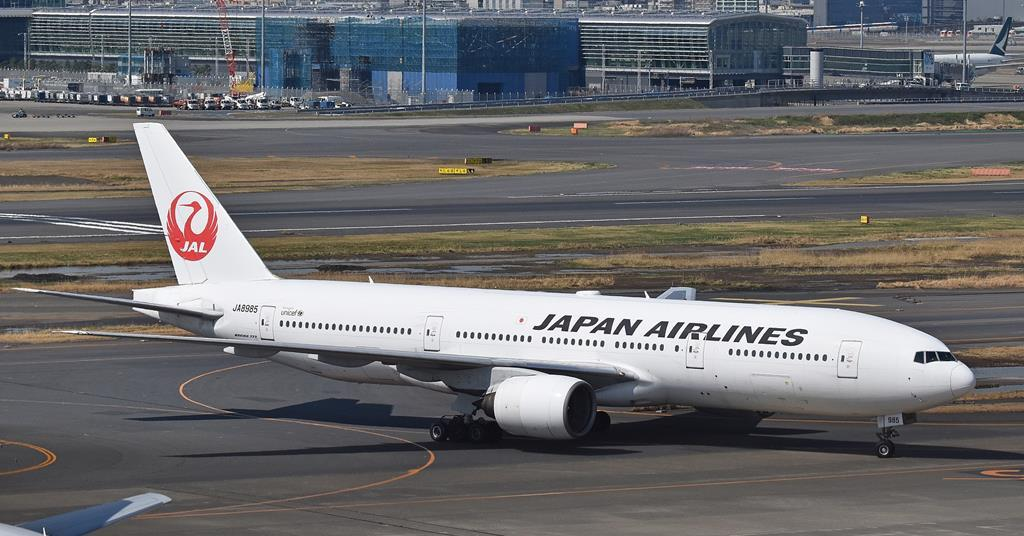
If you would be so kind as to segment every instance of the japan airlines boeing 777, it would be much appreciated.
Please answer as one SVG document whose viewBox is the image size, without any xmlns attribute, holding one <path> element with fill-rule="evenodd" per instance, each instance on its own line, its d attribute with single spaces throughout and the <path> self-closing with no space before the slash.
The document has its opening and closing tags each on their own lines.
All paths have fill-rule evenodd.
<svg viewBox="0 0 1024 536">
<path fill-rule="evenodd" d="M 179 285 L 135 290 L 134 300 L 39 290 L 33 292 L 121 305 L 190 331 L 197 336 L 169 336 L 98 332 L 74 332 L 90 335 L 213 345 L 233 355 L 269 360 L 324 377 L 351 382 L 414 386 L 456 395 L 453 407 L 460 417 L 441 419 L 430 428 L 432 438 L 483 440 L 500 433 L 547 439 L 576 439 L 608 425 L 608 415 L 596 407 L 674 404 L 758 417 L 775 412 L 822 415 L 878 417 L 877 456 L 893 456 L 896 427 L 913 422 L 915 412 L 951 402 L 974 388 L 975 377 L 938 339 L 898 323 L 856 312 L 815 308 L 604 296 L 593 293 L 563 294 L 323 281 L 283 280 L 272 275 L 163 126 L 145 122 L 134 126 Z"/>
</svg>

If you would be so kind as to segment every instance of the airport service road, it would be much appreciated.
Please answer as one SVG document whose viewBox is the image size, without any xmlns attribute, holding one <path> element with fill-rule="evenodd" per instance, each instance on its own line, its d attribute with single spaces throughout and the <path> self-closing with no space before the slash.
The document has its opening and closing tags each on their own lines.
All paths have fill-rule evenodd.
<svg viewBox="0 0 1024 536">
<path fill-rule="evenodd" d="M 171 117 L 137 118 L 133 108 L 13 101 L 0 101 L 0 132 L 29 133 L 64 133 L 131 134 L 131 123 L 143 121 L 157 121 L 166 124 L 169 130 L 178 132 L 220 130 L 231 128 L 250 130 L 421 127 L 488 125 L 521 125 L 531 123 L 565 123 L 577 120 L 603 121 L 629 119 L 684 120 L 722 119 L 784 115 L 924 113 L 950 111 L 1008 111 L 1024 109 L 1024 103 L 968 103 L 867 105 L 847 104 L 811 106 L 747 108 L 711 108 L 671 110 L 613 111 L 575 113 L 547 113 L 500 116 L 474 116 L 462 111 L 462 115 L 389 118 L 385 116 L 359 115 L 345 117 L 302 114 L 290 109 L 269 112 L 173 111 Z M 10 114 L 19 109 L 40 117 L 13 119 Z M 56 114 L 74 114 L 75 118 L 58 118 Z"/>
<path fill-rule="evenodd" d="M 447 396 L 408 388 L 358 386 L 329 381 L 272 364 L 243 360 L 205 349 L 170 344 L 96 343 L 0 350 L 0 438 L 29 446 L 6 444 L 0 451 L 0 520 L 19 521 L 153 489 L 175 500 L 152 514 L 111 528 L 106 534 L 358 534 L 551 535 L 685 534 L 931 535 L 939 531 L 966 536 L 1016 532 L 1022 523 L 1020 470 L 1024 465 L 1024 415 L 927 416 L 899 439 L 900 458 L 880 460 L 872 455 L 874 424 L 830 419 L 772 418 L 750 436 L 718 432 L 688 414 L 665 416 L 614 414 L 612 431 L 600 439 L 564 444 L 512 439 L 490 447 L 429 443 L 424 428 L 449 405 Z"/>
<path fill-rule="evenodd" d="M 871 214 L 875 219 L 909 217 L 1017 215 L 1024 211 L 1024 182 L 938 186 L 894 186 L 851 188 L 750 188 L 727 190 L 689 189 L 551 194 L 502 194 L 499 187 L 489 195 L 469 198 L 427 199 L 428 191 L 436 192 L 439 185 L 411 185 L 389 189 L 396 199 L 387 199 L 386 188 L 376 188 L 381 197 L 365 199 L 368 192 L 351 190 L 305 191 L 227 195 L 221 199 L 242 231 L 250 237 L 287 234 L 324 235 L 509 228 L 680 223 L 856 219 L 860 214 Z M 21 242 L 42 241 L 93 241 L 158 238 L 162 232 L 150 198 L 6 203 L 0 218 L 0 240 Z M 415 200 L 417 190 L 425 194 Z"/>
</svg>

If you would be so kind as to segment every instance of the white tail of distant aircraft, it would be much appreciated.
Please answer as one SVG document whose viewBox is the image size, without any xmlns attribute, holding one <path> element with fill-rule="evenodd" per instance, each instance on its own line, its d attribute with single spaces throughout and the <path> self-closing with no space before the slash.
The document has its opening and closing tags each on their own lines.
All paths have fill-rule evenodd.
<svg viewBox="0 0 1024 536">
<path fill-rule="evenodd" d="M 967 53 L 967 63 L 974 68 L 976 73 L 981 73 L 995 68 L 1009 60 L 1006 53 L 1012 29 L 1012 18 L 1007 18 L 988 53 Z M 963 54 L 941 54 L 933 56 L 936 63 L 963 65 Z"/>
<path fill-rule="evenodd" d="M 134 291 L 134 300 L 47 291 L 34 292 L 123 305 L 195 333 L 195 337 L 83 332 L 89 335 L 196 343 L 217 346 L 234 355 L 268 360 L 341 381 L 415 386 L 457 395 L 453 406 L 463 416 L 440 420 L 430 430 L 434 439 L 485 439 L 499 432 L 542 439 L 576 439 L 608 425 L 608 414 L 597 411 L 597 405 L 625 407 L 673 403 L 757 419 L 772 412 L 876 417 L 880 431 L 876 454 L 891 457 L 896 426 L 912 423 L 915 412 L 953 401 L 974 388 L 974 375 L 936 338 L 889 320 L 844 310 L 675 300 L 320 281 L 282 280 L 272 275 L 161 124 L 134 125 L 179 285 Z"/>
</svg>

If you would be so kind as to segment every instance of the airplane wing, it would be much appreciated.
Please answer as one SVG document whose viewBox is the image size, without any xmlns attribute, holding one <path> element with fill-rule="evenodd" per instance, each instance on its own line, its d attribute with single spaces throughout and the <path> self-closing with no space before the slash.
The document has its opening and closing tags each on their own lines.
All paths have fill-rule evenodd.
<svg viewBox="0 0 1024 536">
<path fill-rule="evenodd" d="M 595 386 L 639 379 L 632 371 L 609 364 L 597 362 L 575 362 L 541 359 L 528 359 L 458 355 L 423 351 L 389 351 L 385 353 L 375 348 L 290 343 L 264 340 L 245 340 L 189 336 L 157 335 L 75 330 L 61 331 L 70 334 L 142 340 L 157 340 L 208 345 L 232 349 L 231 353 L 245 357 L 256 357 L 267 358 L 278 352 L 317 353 L 324 362 L 329 363 L 333 360 L 349 361 L 354 366 L 379 361 L 386 364 L 407 365 L 428 368 L 445 368 L 452 369 L 486 367 L 504 367 L 525 368 L 542 372 L 563 374 L 590 379 L 599 380 Z"/>
<path fill-rule="evenodd" d="M 145 493 L 116 501 L 21 524 L 16 527 L 0 524 L 0 536 L 19 536 L 45 534 L 49 536 L 77 536 L 84 535 L 147 511 L 171 501 L 169 497 L 156 493 Z"/>
<path fill-rule="evenodd" d="M 41 294 L 110 304 L 130 307 L 139 309 L 173 313 L 213 320 L 223 317 L 223 311 L 205 310 L 146 302 L 127 299 L 104 296 L 45 290 L 25 288 L 12 288 L 16 291 Z"/>
</svg>

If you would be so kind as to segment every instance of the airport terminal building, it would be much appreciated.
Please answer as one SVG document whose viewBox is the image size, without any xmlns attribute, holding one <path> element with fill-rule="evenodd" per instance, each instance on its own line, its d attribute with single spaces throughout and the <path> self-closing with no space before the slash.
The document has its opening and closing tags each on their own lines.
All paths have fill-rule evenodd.
<svg viewBox="0 0 1024 536">
<path fill-rule="evenodd" d="M 806 23 L 802 19 L 750 13 L 631 17 L 584 17 L 580 19 L 580 41 L 588 88 L 618 90 L 633 88 L 642 91 L 655 87 L 670 89 L 689 86 L 741 85 L 750 79 L 760 83 L 783 78 L 783 46 L 806 46 Z"/>
<path fill-rule="evenodd" d="M 586 16 L 582 15 L 479 14 L 429 14 L 426 23 L 426 92 L 429 100 L 477 100 L 506 97 L 534 97 L 578 91 L 636 91 L 742 84 L 748 80 L 764 81 L 783 79 L 783 46 L 806 46 L 806 24 L 802 19 L 750 13 L 668 16 Z M 257 83 L 263 87 L 323 91 L 352 91 L 376 102 L 402 102 L 421 93 L 421 20 L 418 14 L 377 15 L 271 10 L 263 20 L 258 9 L 233 9 L 229 15 L 230 34 L 239 72 L 258 73 L 262 49 L 265 78 Z M 89 70 L 117 67 L 127 73 L 128 17 L 124 10 L 43 10 L 30 14 L 30 53 L 33 63 L 87 65 Z M 132 19 L 134 73 L 143 69 L 144 49 L 168 51 L 182 61 L 168 62 L 185 75 L 225 76 L 224 43 L 217 12 L 211 9 L 136 9 Z"/>
</svg>

